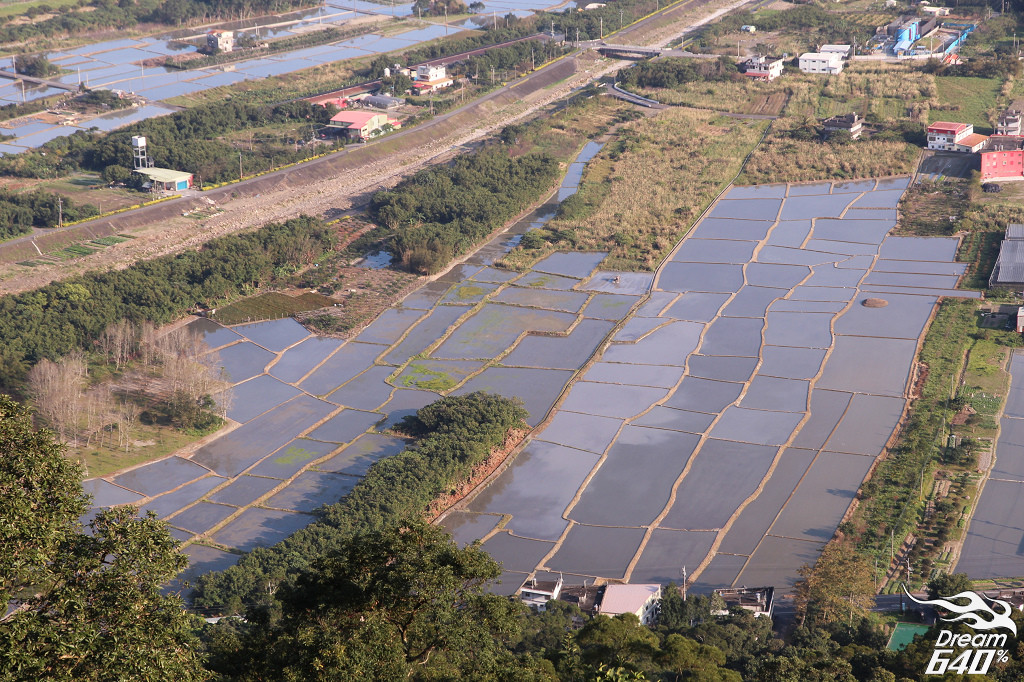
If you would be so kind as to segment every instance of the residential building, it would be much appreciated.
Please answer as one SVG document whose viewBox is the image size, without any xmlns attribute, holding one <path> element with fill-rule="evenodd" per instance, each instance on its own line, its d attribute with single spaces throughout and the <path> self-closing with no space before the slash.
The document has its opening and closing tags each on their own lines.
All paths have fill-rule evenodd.
<svg viewBox="0 0 1024 682">
<path fill-rule="evenodd" d="M 735 606 L 750 611 L 757 617 L 764 617 L 771 618 L 774 606 L 774 586 L 749 588 L 745 587 L 737 588 L 723 588 L 713 590 L 723 598 L 728 608 Z M 713 612 L 713 615 L 727 615 L 728 611 Z"/>
<path fill-rule="evenodd" d="M 834 52 L 829 53 L 806 53 L 799 56 L 799 66 L 800 70 L 806 73 L 810 73 L 839 74 L 843 68 L 843 64 L 842 55 Z"/>
<path fill-rule="evenodd" d="M 989 283 L 989 288 L 1004 287 L 1020 290 L 1024 287 L 1024 225 L 1016 224 L 1008 224 L 1006 230 L 1005 237 L 1001 242 L 999 256 L 990 276 Z"/>
<path fill-rule="evenodd" d="M 956 151 L 956 144 L 969 135 L 973 134 L 973 124 L 954 122 L 944 122 L 940 121 L 929 125 L 927 131 L 928 149 L 946 151 Z"/>
<path fill-rule="evenodd" d="M 662 593 L 661 584 L 610 584 L 605 587 L 605 591 L 597 612 L 611 617 L 624 613 L 635 613 L 643 625 L 652 625 L 657 621 L 659 604 Z"/>
<path fill-rule="evenodd" d="M 980 169 L 982 181 L 996 181 L 1019 180 L 1024 178 L 1024 136 L 994 135 L 989 137 L 980 151 Z"/>
<path fill-rule="evenodd" d="M 540 612 L 546 611 L 547 601 L 559 599 L 563 586 L 563 580 L 560 575 L 556 581 L 539 581 L 535 579 L 530 579 L 523 583 L 519 592 L 520 599 L 526 604 Z"/>
<path fill-rule="evenodd" d="M 234 47 L 234 36 L 233 31 L 215 29 L 207 32 L 207 47 L 212 51 L 231 52 Z"/>
<path fill-rule="evenodd" d="M 950 8 L 946 7 L 930 6 L 925 6 L 920 8 L 922 12 L 936 16 L 948 16 L 950 13 Z"/>
<path fill-rule="evenodd" d="M 749 77 L 763 81 L 771 81 L 780 76 L 783 70 L 783 59 L 758 55 L 748 59 L 742 64 L 744 74 Z"/>
<path fill-rule="evenodd" d="M 997 120 L 996 135 L 1003 135 L 1018 136 L 1022 134 L 1022 115 L 1021 111 L 1012 108 L 1004 111 L 1000 114 Z"/>
<path fill-rule="evenodd" d="M 988 136 L 972 133 L 963 137 L 954 144 L 954 151 L 966 153 L 975 153 L 980 151 L 988 139 Z"/>
<path fill-rule="evenodd" d="M 443 80 L 447 78 L 446 69 L 445 65 L 431 65 L 421 64 L 416 67 L 416 80 L 435 81 Z"/>
<path fill-rule="evenodd" d="M 824 131 L 827 133 L 839 131 L 848 131 L 853 139 L 857 139 L 861 135 L 863 127 L 863 118 L 856 113 L 849 113 L 842 115 L 835 116 L 825 119 L 823 122 Z"/>
<path fill-rule="evenodd" d="M 341 112 L 332 117 L 329 127 L 341 130 L 348 138 L 365 140 L 382 133 L 384 125 L 390 125 L 394 128 L 402 127 L 400 122 L 387 116 L 387 114 L 367 111 L 354 111 L 350 110 Z"/>
</svg>

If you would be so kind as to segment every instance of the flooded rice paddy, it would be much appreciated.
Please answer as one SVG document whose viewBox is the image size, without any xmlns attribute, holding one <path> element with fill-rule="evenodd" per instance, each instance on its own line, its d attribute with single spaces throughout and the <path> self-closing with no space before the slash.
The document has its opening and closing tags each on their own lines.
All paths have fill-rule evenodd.
<svg viewBox="0 0 1024 682">
<path fill-rule="evenodd" d="M 886 237 L 894 221 L 860 210 L 892 211 L 907 179 L 874 182 L 733 188 L 683 242 L 657 275 L 600 271 L 604 253 L 553 254 L 522 275 L 491 266 L 510 241 L 507 232 L 448 274 L 418 290 L 348 341 L 315 338 L 290 319 L 226 328 L 204 319 L 192 322 L 233 381 L 229 414 L 239 425 L 185 457 L 173 457 L 87 484 L 98 505 L 137 503 L 166 518 L 179 538 L 196 539 L 193 571 L 235 561 L 235 552 L 273 543 L 315 519 L 314 510 L 347 494 L 375 461 L 399 452 L 406 442 L 383 431 L 442 394 L 485 390 L 522 399 L 536 431 L 509 467 L 441 521 L 461 543 L 478 539 L 503 564 L 506 593 L 531 574 L 678 583 L 684 564 L 696 590 L 735 584 L 774 584 L 787 591 L 801 563 L 813 561 L 846 512 L 854 494 L 901 418 L 917 341 L 938 301 L 963 274 L 954 239 Z M 551 217 L 547 204 L 509 230 L 518 235 Z M 872 309 L 861 305 L 867 296 L 884 298 L 889 305 Z"/>
</svg>

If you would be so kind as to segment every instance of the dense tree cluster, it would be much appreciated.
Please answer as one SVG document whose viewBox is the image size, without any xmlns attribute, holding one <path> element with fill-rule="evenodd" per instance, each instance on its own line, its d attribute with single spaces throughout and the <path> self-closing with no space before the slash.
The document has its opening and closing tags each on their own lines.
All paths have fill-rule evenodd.
<svg viewBox="0 0 1024 682">
<path fill-rule="evenodd" d="M 399 256 L 405 266 L 414 272 L 433 273 L 448 263 L 453 256 L 464 252 L 485 236 L 535 201 L 551 186 L 558 174 L 558 163 L 547 154 L 530 154 L 514 158 L 504 146 L 492 145 L 474 154 L 461 156 L 451 165 L 425 169 L 408 178 L 392 189 L 376 193 L 370 203 L 370 216 L 386 229 L 389 249 Z"/>
<path fill-rule="evenodd" d="M 714 38 L 739 31 L 742 25 L 754 24 L 759 32 L 817 29 L 833 37 L 837 43 L 841 38 L 857 36 L 865 30 L 842 13 L 832 12 L 819 6 L 808 4 L 781 11 L 775 10 L 760 10 L 755 13 L 743 12 L 726 15 L 721 20 L 707 25 L 700 30 L 700 40 L 705 43 Z"/>
<path fill-rule="evenodd" d="M 0 21 L 8 23 L 0 29 L 0 44 L 20 42 L 39 36 L 52 36 L 71 35 L 102 28 L 129 28 L 141 23 L 157 23 L 177 25 L 197 20 L 206 23 L 219 20 L 287 11 L 308 6 L 309 2 L 302 0 L 163 0 L 139 0 L 135 2 L 126 0 L 80 0 L 77 4 L 61 6 L 55 9 L 41 4 L 24 13 L 31 18 L 51 10 L 55 16 L 30 23 L 12 22 L 19 14 L 6 15 Z"/>
<path fill-rule="evenodd" d="M 186 171 L 200 175 L 205 182 L 221 182 L 238 178 L 238 147 L 223 138 L 240 130 L 288 122 L 297 124 L 296 138 L 308 138 L 311 126 L 318 128 L 327 123 L 336 110 L 313 105 L 304 101 L 288 102 L 270 106 L 230 101 L 199 106 L 165 116 L 148 119 L 110 133 L 83 131 L 51 141 L 39 148 L 19 155 L 0 159 L 0 173 L 24 177 L 54 177 L 83 169 L 102 172 L 112 165 L 129 171 L 132 167 L 131 137 L 137 135 L 147 136 L 149 152 L 156 166 Z M 243 164 L 246 174 L 267 169 L 267 161 L 272 160 L 279 164 L 305 158 L 307 151 L 295 151 L 290 144 L 284 149 L 267 149 L 261 144 L 250 149 L 246 144 L 243 154 Z"/>
<path fill-rule="evenodd" d="M 423 514 L 430 502 L 467 477 L 475 465 L 484 460 L 493 449 L 502 444 L 510 429 L 520 427 L 527 413 L 518 402 L 492 395 L 474 393 L 463 396 L 448 396 L 418 411 L 404 426 L 418 437 L 415 444 L 397 455 L 377 461 L 366 475 L 342 501 L 321 510 L 321 519 L 272 547 L 256 549 L 227 571 L 202 577 L 197 584 L 196 605 L 214 612 L 241 613 L 247 605 L 261 607 L 276 604 L 275 590 L 267 587 L 291 583 L 301 572 L 309 570 L 326 552 L 340 548 L 356 534 L 387 529 Z"/>
<path fill-rule="evenodd" d="M 4 188 L 0 188 L 0 240 L 29 233 L 32 227 L 50 228 L 59 226 L 60 222 L 67 223 L 92 217 L 100 212 L 93 204 L 77 204 L 65 196 L 40 190 L 20 193 L 16 193 Z"/>
<path fill-rule="evenodd" d="M 927 73 L 932 73 L 938 76 L 952 76 L 1009 79 L 1019 78 L 1024 72 L 1024 65 L 1014 56 L 982 56 L 952 64 L 948 64 L 934 58 L 930 59 L 922 66 L 922 70 Z"/>
<path fill-rule="evenodd" d="M 739 77 L 735 61 L 724 56 L 716 60 L 677 58 L 670 58 L 654 61 L 643 61 L 630 68 L 620 70 L 617 77 L 620 83 L 628 87 L 652 88 L 672 88 L 684 83 L 728 80 Z"/>
<path fill-rule="evenodd" d="M 279 224 L 271 224 L 257 231 L 210 240 L 201 250 L 139 262 L 121 271 L 96 272 L 63 280 L 32 291 L 0 298 L 0 386 L 8 391 L 17 390 L 29 368 L 43 358 L 55 360 L 73 349 L 89 349 L 111 324 L 123 319 L 138 324 L 147 321 L 159 324 L 170 322 L 197 305 L 210 305 L 272 280 L 277 269 L 283 266 L 310 262 L 330 247 L 332 238 L 327 228 L 317 219 L 302 217 Z"/>
<path fill-rule="evenodd" d="M 0 622 L 0 679 L 78 681 L 121 679 L 176 679 L 184 682 L 205 678 L 198 653 L 195 618 L 186 613 L 178 596 L 162 594 L 161 587 L 187 564 L 163 523 L 152 517 L 138 518 L 131 506 L 98 512 L 85 529 L 78 521 L 89 509 L 89 500 L 82 490 L 80 468 L 66 458 L 50 433 L 34 431 L 28 411 L 6 396 L 0 396 L 0 519 L 0 603 L 4 607 Z"/>
</svg>

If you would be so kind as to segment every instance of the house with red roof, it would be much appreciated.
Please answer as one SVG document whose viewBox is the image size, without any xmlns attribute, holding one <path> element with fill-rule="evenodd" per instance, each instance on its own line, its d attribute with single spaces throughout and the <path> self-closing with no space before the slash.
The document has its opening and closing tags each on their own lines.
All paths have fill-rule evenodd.
<svg viewBox="0 0 1024 682">
<path fill-rule="evenodd" d="M 944 151 L 959 151 L 955 146 L 966 137 L 973 134 L 973 124 L 954 122 L 940 122 L 931 123 L 927 128 L 927 135 L 928 149 Z"/>
</svg>

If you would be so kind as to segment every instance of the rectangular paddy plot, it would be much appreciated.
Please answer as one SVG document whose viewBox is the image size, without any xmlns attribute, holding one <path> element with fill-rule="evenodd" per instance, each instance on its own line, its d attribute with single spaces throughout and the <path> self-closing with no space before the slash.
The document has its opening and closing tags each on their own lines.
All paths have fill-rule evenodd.
<svg viewBox="0 0 1024 682">
<path fill-rule="evenodd" d="M 700 355 L 692 354 L 688 360 L 688 374 L 695 377 L 724 381 L 731 381 L 744 382 L 750 379 L 753 374 L 758 362 L 757 358 Z"/>
<path fill-rule="evenodd" d="M 547 568 L 554 571 L 564 572 L 621 579 L 625 576 L 626 569 L 638 550 L 645 533 L 644 529 L 634 528 L 613 528 L 578 525 L 572 527 L 559 549 L 547 563 Z"/>
<path fill-rule="evenodd" d="M 574 288 L 581 283 L 581 280 L 573 278 L 541 272 L 531 271 L 515 282 L 517 287 L 561 290 L 569 290 Z"/>
<path fill-rule="evenodd" d="M 784 594 L 790 591 L 799 577 L 797 571 L 802 565 L 815 563 L 825 543 L 770 536 L 765 537 L 736 579 L 735 584 L 750 585 L 775 585 L 777 594 Z"/>
<path fill-rule="evenodd" d="M 512 306 L 488 303 L 479 311 L 459 326 L 432 354 L 435 358 L 448 359 L 481 359 L 494 358 L 512 345 L 521 334 L 528 331 L 545 332 L 565 332 L 575 319 L 575 316 L 562 312 L 534 310 Z"/>
<path fill-rule="evenodd" d="M 533 271 L 567 276 L 581 279 L 586 277 L 607 257 L 607 252 L 594 252 L 590 253 L 580 252 L 555 253 L 540 261 L 532 267 Z"/>
<path fill-rule="evenodd" d="M 622 424 L 623 420 L 559 410 L 545 428 L 534 436 L 538 439 L 600 454 L 605 451 L 617 434 Z"/>
<path fill-rule="evenodd" d="M 632 425 L 645 426 L 697 434 L 704 434 L 718 415 L 677 409 L 668 407 L 656 406 L 644 415 L 632 421 Z"/>
<path fill-rule="evenodd" d="M 717 239 L 702 239 L 694 237 L 683 242 L 672 258 L 672 262 L 713 263 L 733 263 L 744 264 L 751 260 L 758 241 L 741 241 Z"/>
<path fill-rule="evenodd" d="M 333 352 L 342 345 L 343 341 L 339 339 L 316 337 L 312 337 L 285 351 L 278 361 L 272 365 L 268 371 L 269 374 L 287 383 L 293 383 L 300 380 Z"/>
<path fill-rule="evenodd" d="M 641 526 L 651 523 L 667 504 L 673 484 L 685 467 L 700 439 L 696 435 L 635 426 L 626 426 L 568 516 L 582 524 L 612 526 Z M 645 471 L 643 477 L 634 476 L 637 470 Z"/>
<path fill-rule="evenodd" d="M 473 305 L 479 302 L 498 289 L 498 285 L 496 284 L 467 281 L 456 285 L 441 299 L 441 303 L 453 305 Z"/>
<path fill-rule="evenodd" d="M 338 407 L 304 395 L 298 397 L 251 421 L 199 449 L 191 459 L 222 475 L 235 476 L 287 443 L 295 436 L 330 414 Z"/>
<path fill-rule="evenodd" d="M 506 532 L 498 532 L 484 543 L 483 549 L 487 552 L 507 570 L 531 571 L 541 560 L 548 553 L 553 549 L 554 543 L 516 536 Z"/>
<path fill-rule="evenodd" d="M 671 319 L 644 317 L 634 317 L 626 322 L 612 339 L 615 341 L 630 342 L 638 340 L 646 336 L 654 330 L 670 323 Z"/>
<path fill-rule="evenodd" d="M 1010 366 L 1011 382 L 995 452 L 996 461 L 982 492 L 969 526 L 956 570 L 967 573 L 974 579 L 985 578 L 1016 577 L 1024 575 L 1024 487 L 1019 472 L 1024 471 L 1024 448 L 1021 443 L 1024 427 L 1020 418 L 1024 411 L 1024 356 L 1015 352 L 1011 357 Z"/>
<path fill-rule="evenodd" d="M 374 410 L 389 400 L 394 387 L 385 380 L 395 371 L 392 367 L 374 366 L 341 387 L 327 396 L 327 401 L 355 409 Z"/>
<path fill-rule="evenodd" d="M 534 427 L 542 420 L 572 376 L 572 372 L 567 370 L 551 370 L 527 368 L 491 367 L 472 379 L 454 393 L 461 396 L 478 390 L 498 394 L 509 398 L 516 397 L 523 399 L 525 408 L 530 414 L 527 422 Z"/>
<path fill-rule="evenodd" d="M 148 463 L 114 477 L 111 482 L 121 487 L 149 496 L 165 492 L 207 474 L 208 470 L 196 463 L 179 457 L 169 457 L 164 459 Z"/>
<path fill-rule="evenodd" d="M 224 372 L 229 381 L 236 382 L 243 381 L 264 373 L 266 366 L 276 358 L 276 354 L 247 341 L 222 348 L 214 353 L 214 361 Z"/>
<path fill-rule="evenodd" d="M 604 352 L 602 359 L 607 362 L 615 362 L 645 365 L 666 365 L 683 366 L 688 355 L 696 349 L 703 326 L 692 322 L 679 321 L 656 330 L 637 342 L 630 344 L 623 343 L 613 344 Z"/>
<path fill-rule="evenodd" d="M 683 410 L 689 410 L 701 412 L 719 413 L 738 399 L 744 387 L 742 383 L 709 380 L 688 376 L 683 378 L 679 386 L 670 398 L 664 402 L 665 406 Z"/>
<path fill-rule="evenodd" d="M 323 424 L 312 431 L 307 435 L 308 439 L 338 443 L 347 443 L 352 441 L 372 427 L 382 419 L 382 414 L 351 409 L 344 409 L 338 414 L 332 417 Z"/>
<path fill-rule="evenodd" d="M 744 285 L 743 266 L 736 264 L 682 263 L 670 262 L 663 265 L 658 282 L 658 287 L 663 290 L 681 292 L 710 292 L 735 293 Z"/>
<path fill-rule="evenodd" d="M 664 317 L 703 323 L 711 321 L 719 312 L 722 307 L 730 298 L 730 294 L 720 293 L 711 293 L 689 292 L 679 297 L 668 309 L 664 314 Z"/>
<path fill-rule="evenodd" d="M 710 213 L 710 217 L 747 220 L 775 220 L 783 203 L 781 198 L 759 198 L 757 199 L 724 199 L 717 202 Z"/>
<path fill-rule="evenodd" d="M 656 583 L 665 584 L 671 581 L 681 585 L 683 567 L 689 567 L 690 572 L 701 563 L 711 548 L 718 533 L 707 531 L 677 531 L 658 528 L 653 533 L 639 560 L 630 575 L 630 582 L 635 583 Z"/>
<path fill-rule="evenodd" d="M 312 462 L 325 456 L 339 447 L 338 444 L 302 439 L 296 439 L 291 441 L 254 467 L 249 473 L 255 476 L 271 477 L 281 479 L 287 479 Z"/>
<path fill-rule="evenodd" d="M 769 531 L 771 535 L 824 542 L 829 540 L 855 497 L 860 484 L 873 463 L 872 458 L 828 452 L 822 452 L 818 456 Z"/>
<path fill-rule="evenodd" d="M 502 519 L 500 515 L 483 514 L 461 511 L 448 512 L 439 523 L 452 537 L 457 544 L 462 547 L 481 539 L 497 526 Z"/>
<path fill-rule="evenodd" d="M 916 340 L 844 336 L 837 336 L 833 351 L 816 386 L 820 388 L 902 397 L 916 352 Z"/>
<path fill-rule="evenodd" d="M 419 354 L 435 342 L 463 315 L 467 312 L 464 307 L 454 306 L 439 306 L 433 310 L 417 324 L 409 330 L 405 338 L 392 350 L 384 356 L 384 361 L 390 364 L 397 365 L 405 364 L 410 358 Z"/>
<path fill-rule="evenodd" d="M 619 320 L 626 317 L 633 305 L 638 301 L 639 297 L 626 295 L 597 293 L 585 307 L 582 312 L 585 317 L 606 320 Z"/>
<path fill-rule="evenodd" d="M 690 574 L 694 581 L 687 592 L 695 594 L 710 594 L 713 589 L 725 586 L 732 586 L 740 572 L 748 560 L 747 556 L 716 553 L 707 567 L 697 575 Z"/>
<path fill-rule="evenodd" d="M 628 385 L 658 387 L 667 389 L 676 386 L 683 373 L 683 368 L 676 366 L 645 365 L 641 366 L 616 363 L 597 362 L 589 368 L 584 376 L 585 380 L 595 382 Z M 696 356 L 690 356 L 691 366 Z"/>
<path fill-rule="evenodd" d="M 228 405 L 227 414 L 230 419 L 243 423 L 248 421 L 276 406 L 300 394 L 299 390 L 268 375 L 261 375 L 232 387 L 217 396 L 217 402 L 223 405 L 226 400 Z"/>
<path fill-rule="evenodd" d="M 199 318 L 188 323 L 184 328 L 190 332 L 194 331 L 200 333 L 204 344 L 211 349 L 218 348 L 230 343 L 241 340 L 241 336 L 229 329 L 212 320 L 205 318 Z"/>
<path fill-rule="evenodd" d="M 774 223 L 769 220 L 758 221 L 750 220 L 738 220 L 708 217 L 704 219 L 697 230 L 693 232 L 693 236 L 708 239 L 763 240 L 766 236 Z"/>
<path fill-rule="evenodd" d="M 83 489 L 86 494 L 92 496 L 92 505 L 105 507 L 136 502 L 143 497 L 139 493 L 131 491 L 99 478 L 83 481 Z"/>
<path fill-rule="evenodd" d="M 648 292 L 655 276 L 651 273 L 614 271 L 598 271 L 578 288 L 582 290 L 622 295 L 630 295 L 639 296 Z"/>
<path fill-rule="evenodd" d="M 360 479 L 355 477 L 341 475 L 328 472 L 307 471 L 300 474 L 281 491 L 270 497 L 265 503 L 267 507 L 304 512 L 311 512 L 326 504 L 334 504 L 351 491 Z"/>
<path fill-rule="evenodd" d="M 350 342 L 337 351 L 299 385 L 300 388 L 314 395 L 324 396 L 330 393 L 343 384 L 349 381 L 374 363 L 375 358 L 385 350 L 385 346 L 379 345 Z"/>
<path fill-rule="evenodd" d="M 613 389 L 606 384 L 584 381 L 578 381 L 572 388 L 561 409 L 588 414 L 623 419 L 635 416 L 666 396 L 667 389 L 642 386 L 623 385 Z"/>
<path fill-rule="evenodd" d="M 277 352 L 295 344 L 309 336 L 310 332 L 292 318 L 284 318 L 279 320 L 257 322 L 233 327 L 232 330 L 266 349 Z"/>
<path fill-rule="evenodd" d="M 509 366 L 537 367 L 563 369 L 577 369 L 585 364 L 601 344 L 614 326 L 614 322 L 585 319 L 576 325 L 566 337 L 530 335 L 521 340 L 513 351 L 502 359 L 501 364 Z"/>
<path fill-rule="evenodd" d="M 228 479 L 215 476 L 209 476 L 188 484 L 171 492 L 166 493 L 141 506 L 139 512 L 140 516 L 152 511 L 159 517 L 163 518 L 199 500 L 211 490 L 225 483 Z"/>
<path fill-rule="evenodd" d="M 554 541 L 560 537 L 568 523 L 562 516 L 566 508 L 599 459 L 597 454 L 541 441 L 533 441 L 519 453 L 512 464 L 474 498 L 468 508 L 471 511 L 510 514 L 512 518 L 505 527 L 519 536 Z"/>
<path fill-rule="evenodd" d="M 378 318 L 357 335 L 355 340 L 365 343 L 390 345 L 396 342 L 411 326 L 424 317 L 425 313 L 419 310 L 402 308 L 393 308 L 383 312 Z"/>
<path fill-rule="evenodd" d="M 317 470 L 361 476 L 366 474 L 371 465 L 380 459 L 395 455 L 401 452 L 409 445 L 409 441 L 402 438 L 371 433 L 362 435 L 343 449 L 340 453 L 323 463 L 316 466 Z"/>
<path fill-rule="evenodd" d="M 745 507 L 726 534 L 719 548 L 722 553 L 748 555 L 752 553 L 791 496 L 816 455 L 816 451 L 787 448 L 783 452 L 760 493 Z"/>
<path fill-rule="evenodd" d="M 890 438 L 902 413 L 906 401 L 901 398 L 855 394 L 852 399 L 840 423 L 826 443 L 827 449 L 840 452 L 871 457 L 877 456 Z"/>
<path fill-rule="evenodd" d="M 408 365 L 394 381 L 399 386 L 411 388 L 421 388 L 429 390 L 446 390 L 464 381 L 466 377 L 482 369 L 484 363 L 480 361 L 418 359 L 411 361 Z"/>
<path fill-rule="evenodd" d="M 708 439 L 698 451 L 691 466 L 677 490 L 672 508 L 662 522 L 662 527 L 684 530 L 707 530 L 721 528 L 744 500 L 755 491 L 769 469 L 778 451 L 777 447 Z"/>
<path fill-rule="evenodd" d="M 710 435 L 715 438 L 760 445 L 780 446 L 789 439 L 797 425 L 804 417 L 804 413 L 776 412 L 758 409 L 745 409 L 741 407 L 729 406 L 722 413 L 719 420 L 712 429 Z"/>
<path fill-rule="evenodd" d="M 287 511 L 256 508 L 250 508 L 245 510 L 237 517 L 215 532 L 211 537 L 214 542 L 248 552 L 257 547 L 265 547 L 277 543 L 315 520 L 314 516 Z"/>
<path fill-rule="evenodd" d="M 206 502 L 200 502 L 169 518 L 169 523 L 175 526 L 197 534 L 205 533 L 235 513 L 239 511 L 237 507 Z"/>
</svg>

